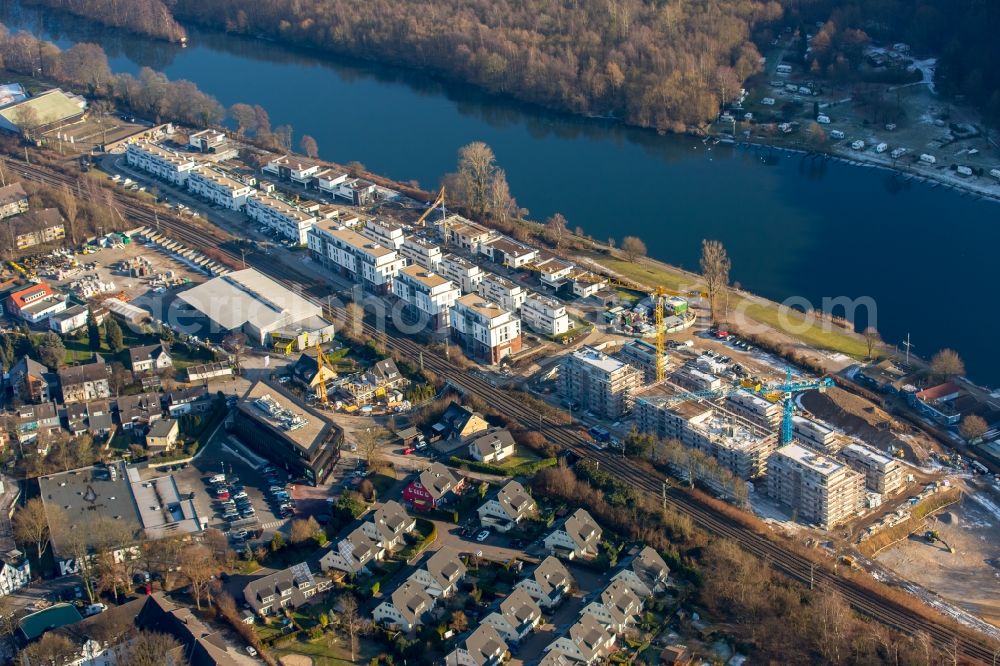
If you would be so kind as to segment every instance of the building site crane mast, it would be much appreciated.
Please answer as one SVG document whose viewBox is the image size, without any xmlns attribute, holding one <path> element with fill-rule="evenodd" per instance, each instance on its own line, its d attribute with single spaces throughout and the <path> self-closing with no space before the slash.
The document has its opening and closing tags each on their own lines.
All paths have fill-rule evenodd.
<svg viewBox="0 0 1000 666">
<path fill-rule="evenodd" d="M 666 295 L 665 290 L 661 287 L 657 287 L 652 296 L 654 312 L 655 336 L 655 379 L 658 384 L 664 382 L 666 370 L 666 365 L 664 356 L 665 352 L 665 341 L 664 302 Z"/>
<path fill-rule="evenodd" d="M 327 392 L 324 370 L 326 366 L 326 362 L 320 342 L 316 342 L 316 347 L 317 357 L 316 396 L 319 402 L 323 405 L 328 405 L 329 400 Z"/>
</svg>

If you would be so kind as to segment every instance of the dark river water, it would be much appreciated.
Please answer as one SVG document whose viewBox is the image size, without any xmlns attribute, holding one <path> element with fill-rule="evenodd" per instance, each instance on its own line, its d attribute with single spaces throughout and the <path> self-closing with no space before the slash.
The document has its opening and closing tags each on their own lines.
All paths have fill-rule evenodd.
<svg viewBox="0 0 1000 666">
<path fill-rule="evenodd" d="M 357 159 L 371 170 L 434 189 L 444 173 L 454 169 L 458 147 L 478 139 L 491 145 L 518 201 L 537 220 L 558 212 L 598 240 L 635 234 L 646 241 L 651 256 L 691 269 L 696 269 L 702 238 L 722 239 L 733 261 L 733 279 L 749 290 L 779 301 L 792 297 L 819 307 L 825 298 L 870 298 L 877 305 L 877 326 L 886 340 L 897 344 L 910 332 L 916 353 L 927 356 L 946 346 L 959 350 L 973 379 L 989 384 L 1000 384 L 1000 360 L 987 343 L 1000 316 L 996 307 L 997 253 L 1000 246 L 1000 205 L 938 187 L 909 181 L 888 171 L 752 148 L 707 147 L 699 141 L 558 114 L 490 96 L 461 85 L 445 83 L 413 71 L 314 55 L 259 41 L 191 29 L 188 48 L 150 42 L 77 19 L 1 5 L 0 19 L 12 29 L 26 29 L 64 46 L 86 40 L 104 46 L 116 71 L 134 71 L 146 65 L 177 79 L 189 79 L 228 106 L 237 101 L 263 105 L 275 126 L 290 123 L 297 133 L 315 136 L 323 157 L 342 163 Z"/>
</svg>

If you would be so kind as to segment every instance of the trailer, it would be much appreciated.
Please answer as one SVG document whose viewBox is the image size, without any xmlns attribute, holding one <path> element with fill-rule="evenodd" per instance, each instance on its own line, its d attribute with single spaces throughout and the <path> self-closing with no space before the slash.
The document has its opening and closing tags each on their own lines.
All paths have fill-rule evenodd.
<svg viewBox="0 0 1000 666">
<path fill-rule="evenodd" d="M 920 155 L 919 160 L 922 162 L 929 164 L 936 164 L 936 157 L 932 155 L 926 153 Z"/>
<path fill-rule="evenodd" d="M 816 121 L 821 124 L 830 124 L 831 120 L 829 116 L 824 114 L 820 114 L 816 116 Z"/>
<path fill-rule="evenodd" d="M 876 145 L 875 150 L 878 153 L 885 153 L 888 148 L 888 147 L 887 143 L 881 142 Z"/>
<path fill-rule="evenodd" d="M 971 168 L 967 166 L 958 166 L 956 170 L 958 174 L 965 176 L 972 176 L 973 172 Z"/>
<path fill-rule="evenodd" d="M 908 151 L 904 148 L 899 148 L 892 150 L 890 154 L 893 159 L 898 159 L 904 155 Z"/>
</svg>

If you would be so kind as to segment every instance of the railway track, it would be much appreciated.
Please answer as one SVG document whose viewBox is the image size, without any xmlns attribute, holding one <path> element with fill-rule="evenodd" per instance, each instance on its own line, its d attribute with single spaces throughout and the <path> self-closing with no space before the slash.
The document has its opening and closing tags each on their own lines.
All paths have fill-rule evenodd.
<svg viewBox="0 0 1000 666">
<path fill-rule="evenodd" d="M 733 540 L 750 553 L 768 562 L 775 570 L 801 583 L 834 590 L 841 594 L 856 611 L 907 635 L 923 630 L 943 648 L 954 649 L 972 663 L 996 664 L 994 650 L 987 646 L 984 636 L 927 617 L 889 598 L 877 594 L 848 579 L 839 576 L 801 554 L 787 550 L 779 543 L 718 513 L 683 491 L 672 489 L 666 495 L 667 503 L 681 513 L 689 516 L 695 524 L 715 535 Z M 583 458 L 598 461 L 603 469 L 611 472 L 641 491 L 660 499 L 665 476 L 636 469 L 621 458 L 590 448 L 580 426 L 556 423 L 480 377 L 462 370 L 447 360 L 428 353 L 424 346 L 411 339 L 381 331 L 365 322 L 364 333 L 409 358 L 423 357 L 424 366 L 459 388 L 478 395 L 523 424 L 539 424 L 539 431 L 551 441 Z M 229 258 L 228 262 L 234 269 L 242 266 L 242 258 L 223 246 L 237 238 L 208 223 L 183 218 L 175 214 L 152 210 L 152 206 L 111 190 L 116 205 L 133 223 L 154 227 L 195 249 L 215 248 Z M 80 178 L 10 159 L 10 167 L 27 178 L 51 185 L 75 187 Z M 283 265 L 257 260 L 253 266 L 279 282 L 294 287 L 316 287 L 317 279 Z M 322 305 L 329 315 L 342 318 L 345 310 Z"/>
</svg>

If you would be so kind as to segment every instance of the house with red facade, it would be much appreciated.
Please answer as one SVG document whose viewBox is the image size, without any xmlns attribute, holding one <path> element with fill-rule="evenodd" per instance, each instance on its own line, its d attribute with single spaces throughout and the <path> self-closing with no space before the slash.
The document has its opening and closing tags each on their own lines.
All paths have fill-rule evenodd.
<svg viewBox="0 0 1000 666">
<path fill-rule="evenodd" d="M 465 480 L 455 475 L 446 467 L 439 463 L 433 463 L 406 487 L 403 492 L 403 499 L 412 506 L 414 510 L 423 511 L 438 508 L 447 503 L 452 496 L 460 494 L 464 489 Z"/>
</svg>

